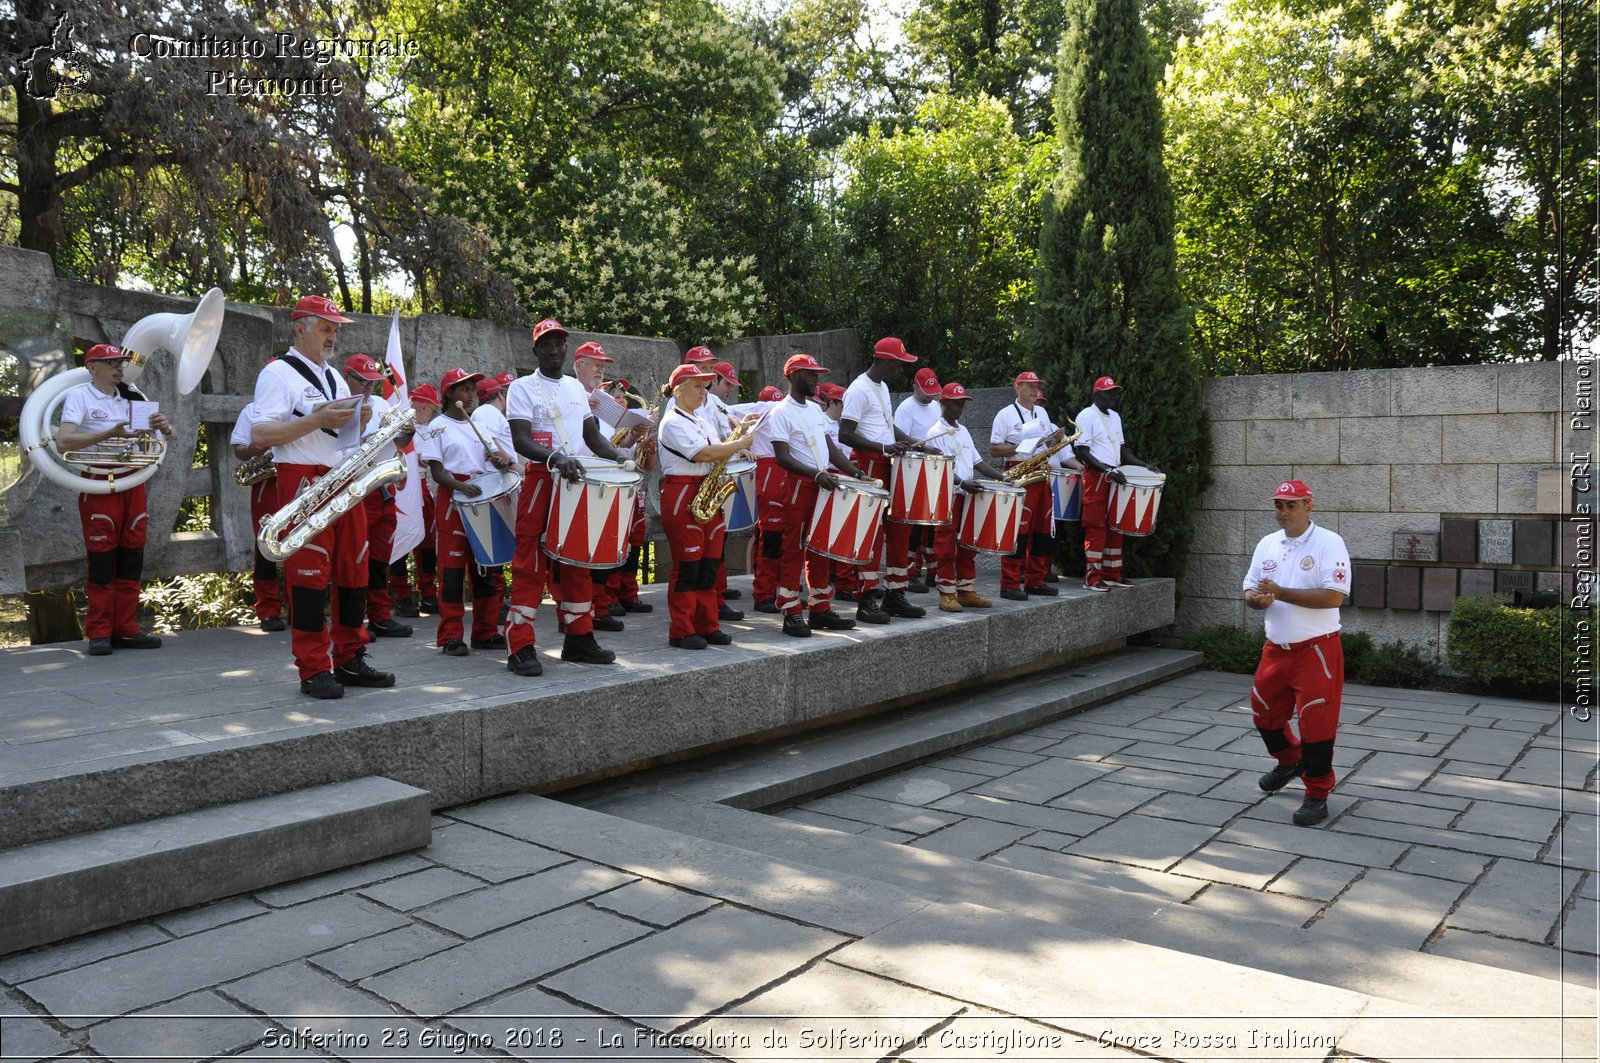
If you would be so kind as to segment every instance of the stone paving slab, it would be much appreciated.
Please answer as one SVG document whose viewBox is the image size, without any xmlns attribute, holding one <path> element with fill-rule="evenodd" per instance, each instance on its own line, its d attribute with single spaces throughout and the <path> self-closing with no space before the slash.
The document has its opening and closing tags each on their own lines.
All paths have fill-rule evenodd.
<svg viewBox="0 0 1600 1063">
<path fill-rule="evenodd" d="M 189 995 L 167 1004 L 93 1026 L 88 1035 L 89 1046 L 110 1061 L 148 1060 L 152 1057 L 183 1060 L 230 1054 L 254 1045 L 261 1039 L 263 1024 L 259 1018 L 230 1003 L 212 991 Z"/>
<path fill-rule="evenodd" d="M 529 876 L 492 886 L 419 909 L 415 915 L 430 924 L 466 938 L 472 938 L 615 888 L 635 880 L 612 869 L 584 862 L 573 862 Z"/>
<path fill-rule="evenodd" d="M 533 986 L 500 997 L 442 1020 L 450 1027 L 487 1040 L 499 1051 L 518 1060 L 560 1061 L 616 1059 L 651 1062 L 706 1059 L 700 1053 L 661 1044 L 658 1031 L 574 1005 L 564 998 Z"/>
</svg>

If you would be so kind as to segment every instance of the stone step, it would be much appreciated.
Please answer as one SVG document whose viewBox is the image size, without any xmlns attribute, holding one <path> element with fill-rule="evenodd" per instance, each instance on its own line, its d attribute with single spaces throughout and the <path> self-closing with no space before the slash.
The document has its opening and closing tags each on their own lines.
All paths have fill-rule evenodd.
<svg viewBox="0 0 1600 1063">
<path fill-rule="evenodd" d="M 428 792 L 381 777 L 370 776 L 18 847 L 0 853 L 0 955 L 428 845 L 431 837 L 431 797 Z"/>
</svg>

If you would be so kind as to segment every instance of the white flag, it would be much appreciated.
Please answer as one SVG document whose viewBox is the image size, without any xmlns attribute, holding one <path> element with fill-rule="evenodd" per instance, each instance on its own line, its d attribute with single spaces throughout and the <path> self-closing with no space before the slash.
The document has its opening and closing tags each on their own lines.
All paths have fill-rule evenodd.
<svg viewBox="0 0 1600 1063">
<path fill-rule="evenodd" d="M 405 557 L 424 540 L 422 484 L 418 461 L 412 445 L 408 444 L 401 449 L 407 464 L 407 477 L 396 493 L 397 520 L 392 542 L 390 563 Z M 409 405 L 409 392 L 400 341 L 398 307 L 392 318 L 385 359 L 391 371 L 391 381 L 385 384 L 386 398 L 403 407 Z"/>
</svg>

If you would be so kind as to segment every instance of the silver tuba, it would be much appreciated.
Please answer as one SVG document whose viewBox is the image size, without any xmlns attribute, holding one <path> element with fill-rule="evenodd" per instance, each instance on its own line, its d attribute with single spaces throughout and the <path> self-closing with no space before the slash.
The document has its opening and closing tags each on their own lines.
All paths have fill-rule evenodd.
<svg viewBox="0 0 1600 1063">
<path fill-rule="evenodd" d="M 262 554 L 271 561 L 282 562 L 299 550 L 378 487 L 403 479 L 408 471 L 405 458 L 398 456 L 382 461 L 377 461 L 378 453 L 415 422 L 415 410 L 408 407 L 391 411 L 376 430 L 338 464 L 264 521 L 257 539 Z"/>
</svg>

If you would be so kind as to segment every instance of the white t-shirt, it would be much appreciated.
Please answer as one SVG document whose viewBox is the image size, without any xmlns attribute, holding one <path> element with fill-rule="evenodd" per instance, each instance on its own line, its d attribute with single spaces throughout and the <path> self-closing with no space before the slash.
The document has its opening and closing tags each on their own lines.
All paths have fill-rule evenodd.
<svg viewBox="0 0 1600 1063">
<path fill-rule="evenodd" d="M 1055 428 L 1043 406 L 1036 403 L 1031 410 L 1024 408 L 1018 401 L 1001 408 L 992 421 L 990 445 L 1001 443 L 1015 445 L 1026 440 L 1041 440 L 1054 432 Z M 1004 459 L 1009 463 L 1026 460 L 1030 454 L 1018 454 Z"/>
<path fill-rule="evenodd" d="M 465 475 L 470 478 L 493 470 L 494 466 L 485 453 L 485 449 L 468 422 L 445 415 L 437 416 L 426 426 L 417 430 L 415 435 L 416 451 L 420 462 L 439 461 L 447 473 Z"/>
<path fill-rule="evenodd" d="M 367 425 L 362 434 L 364 439 L 380 431 L 383 425 L 383 419 L 391 413 L 395 404 L 382 396 L 374 394 L 368 396 L 368 403 L 371 408 L 371 414 Z M 376 456 L 375 461 L 382 461 L 399 455 L 398 447 L 392 439 Z"/>
<path fill-rule="evenodd" d="M 824 471 L 829 467 L 828 434 L 827 426 L 830 419 L 814 401 L 799 402 L 792 397 L 785 397 L 767 417 L 765 424 L 770 426 L 770 440 L 787 442 L 792 457 L 800 464 Z"/>
<path fill-rule="evenodd" d="M 1292 540 L 1282 530 L 1264 536 L 1256 547 L 1249 570 L 1242 584 L 1242 590 L 1256 589 L 1262 579 L 1271 579 L 1285 589 L 1332 589 L 1349 596 L 1351 578 L 1349 552 L 1341 536 L 1322 528 L 1313 522 L 1302 536 Z M 1265 610 L 1265 630 L 1268 641 L 1281 644 L 1291 644 L 1340 630 L 1339 608 L 1319 609 L 1296 605 L 1277 600 Z"/>
<path fill-rule="evenodd" d="M 237 446 L 251 446 L 253 442 L 251 432 L 255 417 L 255 406 L 251 402 L 244 407 L 237 419 L 230 438 L 230 445 Z"/>
<path fill-rule="evenodd" d="M 95 388 L 92 383 L 86 382 L 70 389 L 62 401 L 60 423 L 70 423 L 85 431 L 99 432 L 118 424 L 125 424 L 131 416 L 130 402 L 114 392 L 109 396 Z M 125 444 L 121 441 L 107 440 L 86 449 L 93 451 L 119 449 Z"/>
<path fill-rule="evenodd" d="M 729 421 L 730 409 L 726 403 L 708 390 L 703 403 L 696 413 L 716 434 L 717 441 L 724 441 L 733 431 Z"/>
<path fill-rule="evenodd" d="M 927 449 L 948 455 L 955 459 L 954 473 L 957 493 L 965 493 L 960 486 L 962 482 L 973 477 L 976 463 L 980 457 L 970 433 L 965 424 L 957 422 L 952 433 L 943 435 L 926 443 Z"/>
<path fill-rule="evenodd" d="M 319 366 L 291 347 L 287 354 L 264 365 L 258 376 L 253 400 L 256 424 L 283 423 L 308 414 L 325 402 L 348 397 L 350 393 L 342 375 L 325 366 Z M 288 443 L 271 448 L 274 462 L 332 467 L 338 463 L 342 452 L 334 436 L 323 430 L 316 430 Z M 319 384 L 315 386 L 291 365 L 296 360 L 309 369 Z"/>
<path fill-rule="evenodd" d="M 709 424 L 699 416 L 699 409 L 693 415 L 675 405 L 673 410 L 663 418 L 658 435 L 660 444 L 658 450 L 662 475 L 705 475 L 710 471 L 712 463 L 691 461 L 703 448 L 718 441 Z"/>
<path fill-rule="evenodd" d="M 770 417 L 765 417 L 757 426 L 751 438 L 750 454 L 752 458 L 773 458 L 771 443 Z M 740 420 L 749 413 L 766 414 L 776 403 L 769 401 L 757 401 L 748 403 L 737 404 L 728 408 L 733 415 Z"/>
<path fill-rule="evenodd" d="M 508 418 L 496 407 L 485 403 L 477 406 L 471 415 L 473 421 L 483 433 L 488 438 L 515 461 L 518 457 L 513 446 Z"/>
<path fill-rule="evenodd" d="M 584 441 L 583 422 L 592 417 L 587 392 L 575 377 L 565 376 L 553 380 L 536 371 L 513 381 L 508 390 L 506 417 L 510 420 L 524 420 L 529 422 L 533 441 L 541 446 L 561 450 L 571 456 L 584 456 L 592 453 Z"/>
<path fill-rule="evenodd" d="M 893 416 L 889 390 L 886 383 L 875 382 L 865 373 L 853 380 L 846 389 L 841 419 L 854 421 L 860 434 L 874 442 L 886 446 L 894 444 Z"/>
<path fill-rule="evenodd" d="M 915 441 L 923 440 L 936 429 L 942 415 L 942 407 L 939 399 L 935 398 L 926 403 L 921 403 L 913 396 L 908 396 L 899 403 L 894 416 L 895 427 Z"/>
<path fill-rule="evenodd" d="M 1076 422 L 1083 432 L 1074 446 L 1087 446 L 1092 457 L 1109 467 L 1114 468 L 1121 464 L 1121 452 L 1125 442 L 1120 415 L 1114 410 L 1102 411 L 1092 403 L 1077 415 Z"/>
</svg>

